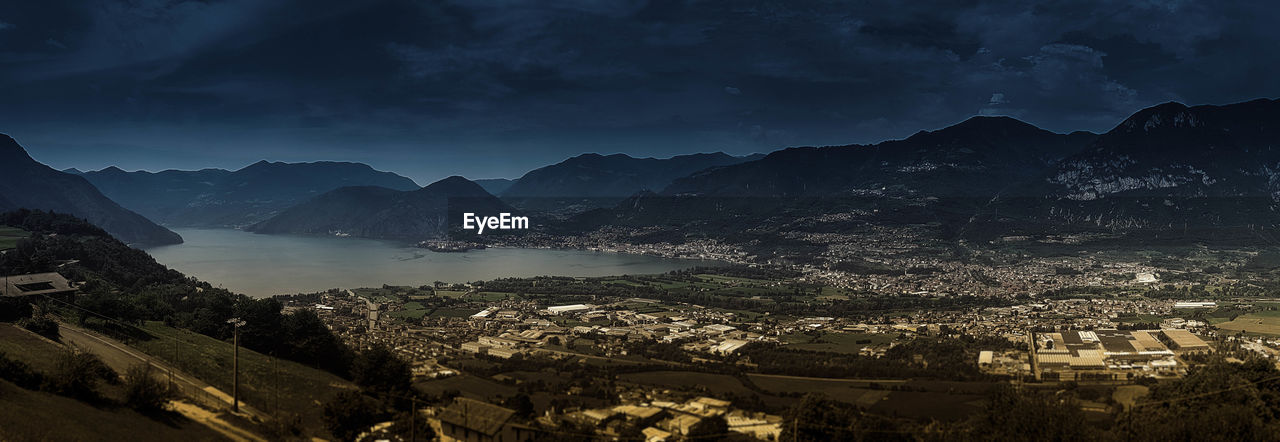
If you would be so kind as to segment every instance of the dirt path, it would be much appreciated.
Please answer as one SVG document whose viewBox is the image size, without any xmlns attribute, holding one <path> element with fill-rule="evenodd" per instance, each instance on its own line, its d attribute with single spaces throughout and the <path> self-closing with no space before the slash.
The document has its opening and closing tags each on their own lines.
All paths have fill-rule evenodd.
<svg viewBox="0 0 1280 442">
<path fill-rule="evenodd" d="M 211 429 L 236 442 L 265 442 L 265 439 L 223 420 L 219 415 L 196 405 L 181 401 L 170 401 L 167 408 L 180 414 Z"/>
</svg>

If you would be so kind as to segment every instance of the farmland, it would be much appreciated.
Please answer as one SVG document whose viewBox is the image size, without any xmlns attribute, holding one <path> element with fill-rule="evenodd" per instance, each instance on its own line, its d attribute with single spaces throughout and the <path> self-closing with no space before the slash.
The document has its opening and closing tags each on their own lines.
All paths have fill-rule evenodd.
<svg viewBox="0 0 1280 442">
<path fill-rule="evenodd" d="M 831 352 L 849 354 L 857 354 L 864 347 L 888 344 L 894 340 L 895 335 L 878 333 L 820 333 L 811 335 L 807 334 L 793 334 L 781 336 L 781 340 L 791 348 L 813 351 Z"/>
<path fill-rule="evenodd" d="M 1280 311 L 1276 311 L 1272 310 L 1252 313 L 1240 316 L 1233 320 L 1216 324 L 1219 328 L 1224 330 L 1239 331 L 1274 336 L 1280 336 Z"/>
</svg>

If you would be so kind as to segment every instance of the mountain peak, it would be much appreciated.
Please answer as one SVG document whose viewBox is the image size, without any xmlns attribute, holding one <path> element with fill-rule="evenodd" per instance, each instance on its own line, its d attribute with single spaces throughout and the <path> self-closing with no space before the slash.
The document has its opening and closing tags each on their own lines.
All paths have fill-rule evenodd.
<svg viewBox="0 0 1280 442">
<path fill-rule="evenodd" d="M 442 179 L 423 187 L 420 191 L 430 193 L 441 192 L 450 196 L 473 196 L 490 195 L 481 186 L 470 180 L 460 176 L 455 175 Z"/>
<path fill-rule="evenodd" d="M 18 144 L 16 140 L 6 134 L 0 133 L 0 158 L 8 158 L 4 161 L 14 161 L 19 160 L 34 161 L 22 146 Z"/>
<path fill-rule="evenodd" d="M 1052 133 L 1026 122 L 1007 116 L 973 116 L 959 123 L 932 131 L 921 131 L 907 138 L 907 141 L 924 141 L 941 137 L 955 139 L 966 139 L 989 138 L 993 136 L 1003 136 L 1014 135 L 1018 136 L 1051 134 Z"/>
<path fill-rule="evenodd" d="M 1195 127 L 1201 124 L 1200 119 L 1192 112 L 1188 112 L 1189 108 L 1185 104 L 1174 102 L 1167 102 L 1138 111 L 1128 118 L 1117 127 L 1125 132 L 1144 131 L 1149 131 L 1153 129 L 1176 127 Z"/>
</svg>

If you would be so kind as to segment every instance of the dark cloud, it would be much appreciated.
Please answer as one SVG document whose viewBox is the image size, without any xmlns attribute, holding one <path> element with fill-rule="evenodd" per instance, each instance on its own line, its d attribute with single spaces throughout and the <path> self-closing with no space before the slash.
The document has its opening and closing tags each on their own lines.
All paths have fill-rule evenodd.
<svg viewBox="0 0 1280 442">
<path fill-rule="evenodd" d="M 0 130 L 17 136 L 41 159 L 60 167 L 98 168 L 113 163 L 129 169 L 235 167 L 263 158 L 282 160 L 344 159 L 363 161 L 425 181 L 455 173 L 476 177 L 516 176 L 528 169 L 586 151 L 662 156 L 699 151 L 757 152 L 788 146 L 872 142 L 948 125 L 976 114 L 1011 115 L 1054 131 L 1106 130 L 1136 109 L 1161 102 L 1222 103 L 1280 95 L 1280 59 L 1264 56 L 1275 49 L 1280 8 L 1263 2 L 967 1 L 963 2 L 693 1 L 375 1 L 138 0 L 127 2 L 10 2 L 0 8 Z"/>
</svg>

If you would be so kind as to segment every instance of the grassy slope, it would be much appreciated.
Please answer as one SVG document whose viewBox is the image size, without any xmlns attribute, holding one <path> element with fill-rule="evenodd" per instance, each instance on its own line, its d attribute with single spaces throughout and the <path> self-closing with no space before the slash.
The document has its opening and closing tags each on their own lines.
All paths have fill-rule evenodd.
<svg viewBox="0 0 1280 442">
<path fill-rule="evenodd" d="M 58 357 L 65 350 L 59 345 L 53 344 L 14 325 L 0 323 L 0 352 L 6 354 L 9 358 L 23 362 L 31 366 L 35 370 L 47 373 L 55 368 Z"/>
<path fill-rule="evenodd" d="M 277 360 L 278 376 L 273 368 L 273 358 L 241 347 L 240 352 L 240 391 L 242 400 L 269 415 L 276 409 L 276 385 L 279 387 L 279 410 L 283 413 L 297 414 L 305 428 L 323 428 L 321 404 L 343 389 L 355 389 L 352 384 L 330 373 L 283 359 Z M 232 390 L 232 344 L 189 331 L 169 327 L 157 322 L 150 322 L 141 327 L 160 339 L 138 343 L 133 346 L 147 353 L 175 364 L 178 368 L 211 384 L 229 394 Z M 175 342 L 178 342 L 175 357 Z"/>
<path fill-rule="evenodd" d="M 42 392 L 26 390 L 6 381 L 0 381 L 0 440 L 154 440 L 159 441 L 178 440 L 197 441 L 222 439 L 218 434 L 198 423 L 173 415 L 146 416 L 123 407 L 111 406 L 96 407 L 76 400 Z M 62 346 L 39 338 L 10 324 L 0 324 L 0 350 L 9 358 L 27 363 L 35 370 L 46 373 L 54 369 L 58 356 L 65 350 Z M 119 387 L 110 386 L 103 389 L 108 396 L 119 395 Z"/>
<path fill-rule="evenodd" d="M 0 379 L 0 440 L 56 440 L 61 441 L 116 440 L 147 441 L 219 441 L 224 439 L 214 431 L 184 418 L 165 415 L 154 417 L 146 416 L 125 408 L 108 407 L 98 408 L 76 400 L 47 393 L 26 390 Z"/>
</svg>

